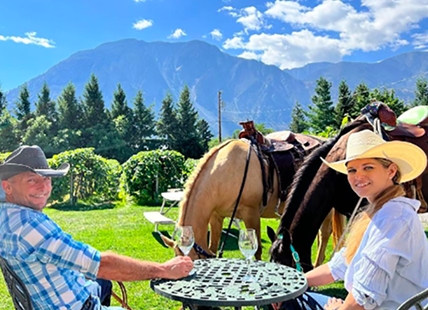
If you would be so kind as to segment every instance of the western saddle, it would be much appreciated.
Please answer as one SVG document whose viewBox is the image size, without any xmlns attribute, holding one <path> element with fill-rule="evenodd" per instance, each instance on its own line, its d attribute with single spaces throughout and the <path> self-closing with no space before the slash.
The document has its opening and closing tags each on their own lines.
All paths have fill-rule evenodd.
<svg viewBox="0 0 428 310">
<path fill-rule="evenodd" d="M 263 205 L 265 206 L 267 202 L 265 198 L 268 191 L 272 191 L 274 170 L 278 178 L 279 186 L 279 197 L 280 202 L 285 201 L 289 185 L 291 184 L 295 173 L 307 155 L 311 153 L 314 149 L 322 144 L 321 140 L 306 135 L 294 133 L 290 131 L 281 131 L 271 133 L 265 136 L 256 129 L 253 121 L 248 121 L 238 123 L 243 126 L 243 130 L 239 134 L 239 139 L 246 139 L 252 141 L 260 160 L 262 169 L 262 176 L 264 187 L 264 197 Z M 267 166 L 269 170 L 266 174 L 265 167 Z M 261 164 L 264 161 L 267 165 Z M 265 157 L 261 160 L 261 155 Z"/>
</svg>

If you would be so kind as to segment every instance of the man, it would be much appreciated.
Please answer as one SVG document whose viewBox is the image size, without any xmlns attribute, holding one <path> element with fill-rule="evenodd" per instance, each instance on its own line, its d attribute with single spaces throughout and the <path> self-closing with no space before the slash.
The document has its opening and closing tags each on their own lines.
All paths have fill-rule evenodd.
<svg viewBox="0 0 428 310">
<path fill-rule="evenodd" d="M 5 201 L 0 203 L 0 255 L 8 261 L 12 268 L 24 282 L 30 293 L 35 309 L 115 309 L 111 307 L 105 307 L 100 304 L 108 306 L 111 293 L 111 282 L 102 279 L 121 281 L 136 281 L 157 278 L 166 278 L 175 279 L 187 276 L 194 265 L 189 257 L 177 257 L 162 264 L 139 260 L 109 252 L 100 252 L 88 245 L 77 241 L 67 234 L 43 212 L 52 191 L 51 178 L 63 176 L 69 171 L 69 164 L 63 164 L 56 171 L 49 167 L 44 153 L 39 146 L 21 146 L 13 152 L 0 167 L 0 179 L 6 196 Z"/>
</svg>

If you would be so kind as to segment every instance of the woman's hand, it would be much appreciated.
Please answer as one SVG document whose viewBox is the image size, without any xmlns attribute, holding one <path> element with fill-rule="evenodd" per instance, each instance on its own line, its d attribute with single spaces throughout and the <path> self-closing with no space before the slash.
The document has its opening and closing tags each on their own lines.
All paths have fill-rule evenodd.
<svg viewBox="0 0 428 310">
<path fill-rule="evenodd" d="M 342 299 L 340 299 L 332 297 L 332 298 L 329 299 L 327 303 L 324 307 L 324 309 L 329 310 L 335 310 L 340 308 L 344 302 Z"/>
</svg>

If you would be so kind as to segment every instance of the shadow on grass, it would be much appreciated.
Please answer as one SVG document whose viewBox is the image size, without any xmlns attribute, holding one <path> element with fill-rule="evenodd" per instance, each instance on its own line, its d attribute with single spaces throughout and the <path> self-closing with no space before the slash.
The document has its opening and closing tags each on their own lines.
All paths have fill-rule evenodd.
<svg viewBox="0 0 428 310">
<path fill-rule="evenodd" d="M 111 202 L 99 203 L 89 203 L 79 202 L 73 205 L 72 205 L 68 203 L 57 203 L 50 206 L 49 207 L 49 208 L 62 211 L 86 211 L 101 210 L 114 209 L 116 205 L 116 204 Z"/>
<path fill-rule="evenodd" d="M 428 231 L 425 231 L 425 234 L 428 239 Z"/>
<path fill-rule="evenodd" d="M 223 228 L 223 230 L 219 244 L 219 251 L 225 239 L 227 240 L 226 241 L 226 243 L 224 247 L 224 251 L 232 251 L 237 250 L 239 249 L 238 242 L 239 231 L 235 228 L 231 228 L 229 232 L 229 235 L 227 235 L 227 239 L 226 234 L 227 228 Z"/>
<path fill-rule="evenodd" d="M 166 231 L 161 231 L 157 232 L 153 231 L 152 234 L 152 235 L 159 244 L 165 248 L 169 248 L 163 241 L 161 237 L 161 234 L 167 237 L 167 238 L 172 239 L 171 235 Z"/>
</svg>

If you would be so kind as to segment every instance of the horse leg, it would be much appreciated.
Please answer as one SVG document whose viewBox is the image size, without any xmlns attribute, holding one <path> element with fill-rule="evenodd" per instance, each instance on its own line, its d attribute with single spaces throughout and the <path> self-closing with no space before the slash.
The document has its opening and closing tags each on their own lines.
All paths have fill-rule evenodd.
<svg viewBox="0 0 428 310">
<path fill-rule="evenodd" d="M 325 256 L 325 252 L 328 242 L 330 236 L 333 230 L 332 225 L 333 211 L 331 210 L 328 214 L 326 218 L 324 220 L 318 232 L 317 238 L 318 240 L 318 249 L 316 259 L 314 266 L 316 267 L 320 265 L 324 262 Z"/>
<path fill-rule="evenodd" d="M 222 230 L 224 217 L 223 217 L 216 212 L 213 212 L 210 218 L 210 235 L 209 248 L 212 253 L 216 254 L 218 249 L 219 244 L 221 237 Z"/>
</svg>

